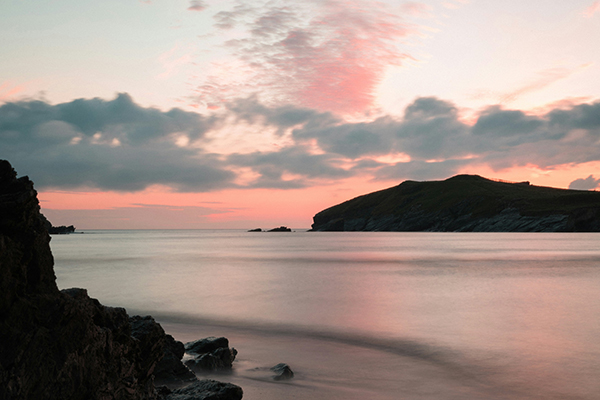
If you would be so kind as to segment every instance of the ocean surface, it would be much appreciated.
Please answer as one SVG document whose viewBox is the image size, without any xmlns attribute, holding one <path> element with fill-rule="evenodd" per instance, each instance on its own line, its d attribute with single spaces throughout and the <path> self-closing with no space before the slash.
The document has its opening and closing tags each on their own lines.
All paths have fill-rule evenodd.
<svg viewBox="0 0 600 400">
<path fill-rule="evenodd" d="M 600 233 L 450 233 L 328 232 L 254 233 L 232 230 L 150 230 L 146 231 L 96 231 L 52 237 L 51 245 L 59 288 L 82 287 L 105 305 L 125 307 L 130 314 L 152 315 L 173 337 L 184 342 L 208 336 L 226 336 L 239 352 L 232 373 L 207 377 L 235 383 L 244 388 L 244 399 L 269 400 L 284 399 L 600 399 Z M 288 363 L 296 375 L 292 381 L 272 382 L 268 368 L 280 362 Z"/>
</svg>

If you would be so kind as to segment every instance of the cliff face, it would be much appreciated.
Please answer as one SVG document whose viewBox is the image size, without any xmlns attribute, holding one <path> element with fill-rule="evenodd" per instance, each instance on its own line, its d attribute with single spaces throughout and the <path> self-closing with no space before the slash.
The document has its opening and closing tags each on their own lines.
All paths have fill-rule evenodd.
<svg viewBox="0 0 600 400">
<path fill-rule="evenodd" d="M 459 175 L 444 181 L 428 182 L 407 181 L 395 187 L 358 197 L 322 211 L 313 217 L 312 231 L 443 231 L 486 232 L 600 232 L 600 193 L 595 192 L 568 190 L 532 186 L 527 183 L 502 183 L 471 175 Z"/>
<path fill-rule="evenodd" d="M 88 296 L 84 289 L 57 290 L 53 268 L 53 259 L 49 245 L 50 238 L 40 217 L 38 201 L 31 181 L 26 176 L 17 180 L 15 172 L 7 161 L 0 160 L 0 400 L 39 399 L 156 399 L 152 373 L 162 355 L 165 331 L 152 321 L 161 331 L 152 337 L 133 337 L 129 317 L 124 309 L 106 307 Z"/>
</svg>

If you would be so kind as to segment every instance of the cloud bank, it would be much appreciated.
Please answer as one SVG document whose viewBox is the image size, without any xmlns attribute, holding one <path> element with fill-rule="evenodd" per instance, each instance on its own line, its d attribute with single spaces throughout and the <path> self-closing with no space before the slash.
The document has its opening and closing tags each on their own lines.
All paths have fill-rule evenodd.
<svg viewBox="0 0 600 400">
<path fill-rule="evenodd" d="M 358 176 L 369 179 L 400 181 L 406 179 L 443 179 L 469 166 L 487 166 L 495 170 L 530 165 L 545 169 L 600 160 L 600 101 L 553 109 L 542 115 L 530 115 L 520 111 L 491 106 L 480 112 L 472 125 L 462 121 L 456 104 L 433 97 L 418 98 L 406 108 L 402 117 L 384 116 L 368 122 L 348 122 L 331 113 L 290 106 L 268 107 L 255 97 L 233 100 L 220 112 L 206 115 L 174 109 L 166 111 L 138 106 L 128 94 L 120 94 L 113 100 L 85 99 L 54 105 L 41 101 L 10 102 L 0 106 L 0 157 L 10 160 L 18 171 L 31 177 L 41 189 L 93 189 L 128 192 L 140 191 L 153 185 L 163 185 L 180 192 L 203 192 L 229 188 L 299 188 Z M 232 123 L 253 127 L 286 139 L 286 145 L 261 151 L 241 151 L 233 146 L 226 152 L 215 153 L 208 150 L 213 142 L 228 138 L 219 128 Z M 571 183 L 573 188 L 589 189 L 597 186 L 598 180 L 590 176 Z"/>
</svg>

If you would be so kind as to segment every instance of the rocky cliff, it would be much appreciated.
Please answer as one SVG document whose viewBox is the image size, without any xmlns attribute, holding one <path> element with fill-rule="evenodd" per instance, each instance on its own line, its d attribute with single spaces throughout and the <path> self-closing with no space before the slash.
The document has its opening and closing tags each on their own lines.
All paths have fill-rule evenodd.
<svg viewBox="0 0 600 400">
<path fill-rule="evenodd" d="M 491 232 L 600 232 L 600 192 L 568 190 L 534 186 L 527 182 L 517 183 L 496 182 L 476 175 L 459 175 L 443 181 L 422 182 L 406 181 L 394 187 L 355 198 L 322 211 L 313 217 L 312 231 L 438 231 Z"/>
<path fill-rule="evenodd" d="M 36 193 L 30 180 L 26 177 L 18 178 L 8 161 L 0 160 L 0 400 L 151 400 L 159 397 L 154 385 L 155 371 L 163 379 L 175 379 L 178 384 L 195 381 L 187 392 L 172 392 L 164 387 L 160 399 L 189 399 L 238 400 L 242 398 L 242 389 L 234 385 L 199 381 L 181 362 L 182 353 L 165 357 L 176 345 L 184 346 L 165 333 L 161 326 L 150 317 L 129 317 L 123 308 L 106 307 L 89 297 L 85 289 L 70 289 L 59 291 L 53 269 L 53 258 L 49 247 L 50 237 L 46 228 L 45 219 L 41 217 Z"/>
</svg>

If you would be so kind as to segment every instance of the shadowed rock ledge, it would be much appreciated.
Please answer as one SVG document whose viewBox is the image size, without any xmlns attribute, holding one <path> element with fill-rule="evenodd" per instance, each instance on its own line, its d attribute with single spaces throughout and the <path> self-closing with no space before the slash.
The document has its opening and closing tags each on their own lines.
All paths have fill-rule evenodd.
<svg viewBox="0 0 600 400">
<path fill-rule="evenodd" d="M 481 232 L 600 232 L 600 192 L 569 190 L 535 186 L 525 182 L 517 183 L 497 182 L 475 175 L 459 175 L 443 181 L 418 182 L 406 181 L 397 186 L 355 198 L 321 211 L 313 217 L 312 231 L 428 231 Z"/>
<path fill-rule="evenodd" d="M 58 290 L 49 243 L 50 238 L 40 211 L 36 192 L 27 176 L 17 179 L 16 173 L 7 161 L 0 159 L 0 400 L 65 400 L 128 400 L 155 399 L 159 396 L 154 385 L 154 374 L 167 349 L 173 346 L 161 326 L 150 317 L 129 317 L 123 308 L 106 307 L 89 297 L 85 289 Z M 187 397 L 184 392 L 160 397 L 166 399 L 242 399 L 242 389 L 232 384 L 202 385 L 202 397 L 195 392 Z M 163 363 L 158 369 L 167 377 L 174 372 L 182 381 L 197 380 L 184 370 L 165 372 L 174 369 Z M 219 392 L 209 392 L 212 387 Z"/>
</svg>

